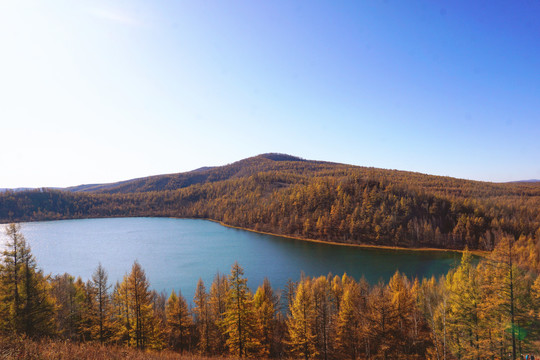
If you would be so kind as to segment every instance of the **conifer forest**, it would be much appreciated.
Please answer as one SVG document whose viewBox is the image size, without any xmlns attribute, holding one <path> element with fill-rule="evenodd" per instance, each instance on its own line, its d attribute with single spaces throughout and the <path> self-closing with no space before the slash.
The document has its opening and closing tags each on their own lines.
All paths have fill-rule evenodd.
<svg viewBox="0 0 540 360">
<path fill-rule="evenodd" d="M 8 240 L 1 254 L 0 271 L 0 350 L 9 358 L 18 358 L 55 349 L 77 353 L 81 346 L 88 346 L 96 358 L 122 358 L 113 349 L 133 358 L 179 358 L 194 359 L 213 358 L 360 359 L 517 359 L 521 354 L 538 352 L 540 333 L 540 248 L 531 238 L 504 236 L 490 253 L 475 265 L 469 252 L 465 250 L 460 264 L 441 278 L 408 278 L 397 271 L 388 283 L 369 284 L 363 279 L 354 279 L 345 274 L 314 277 L 301 276 L 299 282 L 290 281 L 284 289 L 273 289 L 268 279 L 256 289 L 247 288 L 247 277 L 240 264 L 234 263 L 229 274 L 217 273 L 211 285 L 199 280 L 194 298 L 186 299 L 179 289 L 168 294 L 153 291 L 143 268 L 136 261 L 121 281 L 113 284 L 108 281 L 107 270 L 98 264 L 91 278 L 85 281 L 73 274 L 47 275 L 41 271 L 18 224 L 9 224 L 4 228 Z"/>
</svg>

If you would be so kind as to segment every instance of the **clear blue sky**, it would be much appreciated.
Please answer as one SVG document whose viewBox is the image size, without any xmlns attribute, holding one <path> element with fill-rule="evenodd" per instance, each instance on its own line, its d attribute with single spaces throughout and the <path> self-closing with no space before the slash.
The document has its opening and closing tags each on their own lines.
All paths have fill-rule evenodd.
<svg viewBox="0 0 540 360">
<path fill-rule="evenodd" d="M 283 152 L 307 158 L 489 181 L 507 181 L 540 177 L 540 0 L 499 1 L 179 1 L 0 1 L 0 187 L 62 186 L 115 181 L 149 175 L 185 171 L 208 165 L 220 165 L 265 152 Z"/>
</svg>

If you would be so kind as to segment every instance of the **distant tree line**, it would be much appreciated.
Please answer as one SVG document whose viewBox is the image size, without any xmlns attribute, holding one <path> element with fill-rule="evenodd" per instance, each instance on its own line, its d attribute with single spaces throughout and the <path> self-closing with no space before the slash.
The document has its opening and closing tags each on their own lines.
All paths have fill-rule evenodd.
<svg viewBox="0 0 540 360">
<path fill-rule="evenodd" d="M 540 248 L 535 240 L 523 236 L 517 240 L 510 236 L 503 236 L 490 255 L 475 266 L 466 250 L 459 266 L 440 278 L 410 279 L 397 271 L 388 283 L 369 284 L 363 279 L 356 280 L 346 275 L 313 277 L 302 276 L 298 282 L 290 281 L 282 291 L 275 291 L 267 280 L 253 292 L 248 288 L 242 267 L 235 262 L 228 277 L 218 273 L 209 288 L 199 279 L 191 307 L 180 291 L 166 294 L 153 291 L 143 269 L 136 261 L 120 283 L 109 284 L 106 270 L 100 264 L 87 282 L 68 274 L 51 276 L 40 271 L 18 226 L 13 224 L 6 226 L 7 241 L 0 262 L 0 336 L 23 334 L 34 338 L 49 337 L 85 342 L 122 345 L 142 349 L 169 349 L 183 353 L 230 354 L 240 357 L 318 359 L 488 359 L 517 358 L 520 354 L 538 349 L 540 334 Z"/>
<path fill-rule="evenodd" d="M 540 184 L 493 184 L 396 171 L 360 168 L 334 164 L 285 161 L 263 166 L 259 162 L 247 163 L 233 171 L 227 167 L 207 170 L 208 174 L 182 180 L 181 187 L 175 190 L 163 190 L 158 186 L 160 178 L 136 182 L 138 187 L 122 185 L 107 192 L 73 192 L 43 189 L 23 192 L 5 192 L 0 195 L 0 222 L 44 220 L 97 217 L 156 216 L 202 218 L 217 220 L 229 225 L 278 234 L 333 242 L 411 247 L 465 248 L 491 251 L 504 236 L 539 238 L 540 234 Z M 168 178 L 165 189 L 174 188 L 174 181 Z M 134 192 L 120 192 L 127 189 Z"/>
</svg>

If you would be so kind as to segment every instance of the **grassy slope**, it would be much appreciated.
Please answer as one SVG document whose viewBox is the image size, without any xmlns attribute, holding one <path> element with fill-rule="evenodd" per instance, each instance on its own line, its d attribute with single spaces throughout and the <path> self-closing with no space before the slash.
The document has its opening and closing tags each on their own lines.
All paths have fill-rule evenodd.
<svg viewBox="0 0 540 360">
<path fill-rule="evenodd" d="M 90 342 L 86 343 L 79 343 L 61 340 L 42 339 L 38 340 L 32 340 L 27 338 L 13 337 L 4 337 L 0 336 L 0 360 L 20 359 L 31 360 L 51 359 L 64 360 L 113 360 L 120 359 L 143 360 L 171 360 L 175 359 L 188 360 L 233 360 L 237 358 L 233 357 L 224 357 L 222 356 L 210 357 L 193 354 L 181 354 L 170 351 L 144 351 L 120 346 L 104 345 Z"/>
</svg>

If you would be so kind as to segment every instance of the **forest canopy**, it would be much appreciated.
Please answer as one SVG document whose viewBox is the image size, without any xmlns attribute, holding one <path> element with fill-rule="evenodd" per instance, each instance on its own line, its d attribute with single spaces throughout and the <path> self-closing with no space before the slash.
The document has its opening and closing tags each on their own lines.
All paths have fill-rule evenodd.
<svg viewBox="0 0 540 360">
<path fill-rule="evenodd" d="M 144 270 L 137 260 L 120 281 L 110 284 L 106 270 L 99 263 L 91 277 L 85 281 L 70 274 L 46 275 L 40 270 L 18 225 L 11 224 L 6 227 L 7 240 L 0 257 L 0 350 L 5 337 L 23 338 L 23 346 L 30 346 L 28 339 L 48 338 L 77 343 L 93 343 L 90 348 L 105 344 L 147 350 L 165 350 L 190 354 L 219 355 L 230 354 L 236 357 L 309 359 L 463 359 L 517 359 L 520 354 L 538 350 L 540 334 L 540 284 L 539 269 L 540 249 L 524 239 L 515 241 L 510 237 L 504 237 L 490 254 L 476 265 L 468 251 L 464 252 L 460 264 L 440 278 L 409 278 L 397 271 L 387 283 L 369 284 L 364 278 L 354 279 L 346 274 L 311 277 L 302 275 L 299 281 L 289 281 L 284 289 L 274 289 L 267 278 L 254 292 L 248 287 L 246 274 L 240 264 L 234 262 L 229 275 L 217 273 L 211 285 L 199 279 L 193 299 L 185 299 L 180 289 L 167 294 L 154 291 Z M 8 349 L 13 355 L 19 351 Z"/>
<path fill-rule="evenodd" d="M 204 168 L 185 173 L 149 177 L 111 184 L 81 186 L 62 190 L 42 189 L 18 192 L 6 191 L 0 195 L 0 222 L 27 221 L 97 217 L 150 216 L 201 218 L 216 220 L 228 225 L 283 235 L 343 243 L 414 247 L 431 247 L 457 249 L 467 248 L 491 251 L 504 235 L 536 239 L 540 238 L 540 183 L 491 183 L 466 180 L 401 171 L 361 167 L 349 165 L 306 160 L 282 154 L 265 154 L 220 167 Z"/>
</svg>

